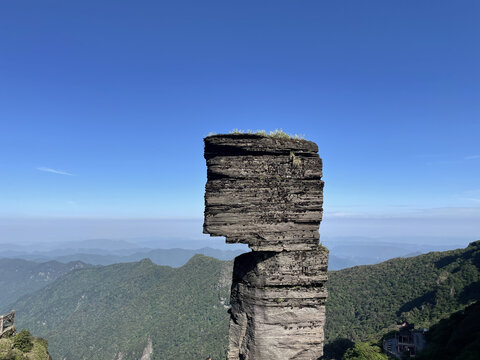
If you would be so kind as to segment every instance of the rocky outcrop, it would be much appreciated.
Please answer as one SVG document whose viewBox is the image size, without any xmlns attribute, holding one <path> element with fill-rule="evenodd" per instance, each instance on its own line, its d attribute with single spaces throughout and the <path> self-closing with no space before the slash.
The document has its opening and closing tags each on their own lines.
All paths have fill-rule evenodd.
<svg viewBox="0 0 480 360">
<path fill-rule="evenodd" d="M 14 323 L 15 315 L 15 311 L 11 311 L 10 313 L 4 315 L 0 315 L 0 338 L 4 336 L 10 336 L 15 334 L 16 333 L 16 329 Z"/>
<path fill-rule="evenodd" d="M 236 135 L 216 135 L 205 138 L 205 156 L 207 163 L 207 180 L 205 196 L 205 209 L 204 232 L 216 236 L 225 236 L 228 243 L 246 243 L 254 251 L 235 258 L 231 296 L 228 360 L 250 359 L 317 359 L 323 354 L 323 328 L 325 320 L 325 303 L 327 295 L 325 287 L 328 256 L 328 251 L 319 245 L 318 229 L 322 216 L 323 193 L 322 164 L 316 144 L 305 140 L 248 134 Z"/>
<path fill-rule="evenodd" d="M 146 346 L 144 349 L 142 356 L 140 360 L 150 360 L 153 354 L 153 344 L 151 339 L 149 336 L 148 341 Z"/>
</svg>

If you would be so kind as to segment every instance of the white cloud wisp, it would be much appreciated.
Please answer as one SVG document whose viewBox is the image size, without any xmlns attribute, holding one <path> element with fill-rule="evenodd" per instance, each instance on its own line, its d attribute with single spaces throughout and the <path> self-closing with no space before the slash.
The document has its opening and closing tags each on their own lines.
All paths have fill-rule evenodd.
<svg viewBox="0 0 480 360">
<path fill-rule="evenodd" d="M 38 167 L 37 170 L 45 172 L 47 172 L 61 175 L 74 176 L 74 175 L 68 172 L 62 170 L 58 170 L 46 167 Z"/>
</svg>

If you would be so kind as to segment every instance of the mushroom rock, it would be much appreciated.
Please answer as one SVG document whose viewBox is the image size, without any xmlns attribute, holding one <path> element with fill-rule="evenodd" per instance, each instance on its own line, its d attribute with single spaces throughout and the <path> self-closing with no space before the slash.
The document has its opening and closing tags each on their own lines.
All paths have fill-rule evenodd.
<svg viewBox="0 0 480 360">
<path fill-rule="evenodd" d="M 204 232 L 214 236 L 225 236 L 227 243 L 246 243 L 253 251 L 236 257 L 234 264 L 231 299 L 228 360 L 318 359 L 323 353 L 323 331 L 325 320 L 325 311 L 328 250 L 320 245 L 318 228 L 321 223 L 323 199 L 322 162 L 315 143 L 301 139 L 250 134 L 209 135 L 205 140 L 205 157 L 207 164 L 207 180 L 205 198 Z"/>
</svg>

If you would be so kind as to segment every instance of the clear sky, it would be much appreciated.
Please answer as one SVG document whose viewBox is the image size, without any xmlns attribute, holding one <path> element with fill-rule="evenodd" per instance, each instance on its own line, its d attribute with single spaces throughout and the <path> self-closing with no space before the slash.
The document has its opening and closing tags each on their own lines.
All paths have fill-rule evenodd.
<svg viewBox="0 0 480 360">
<path fill-rule="evenodd" d="M 366 231 L 354 226 L 361 218 L 383 224 L 384 232 L 370 233 L 379 236 L 401 227 L 404 217 L 414 221 L 409 233 L 443 234 L 465 232 L 471 237 L 480 237 L 480 7 L 479 1 L 441 1 L 124 1 L 118 0 L 46 1 L 3 0 L 0 4 L 0 217 L 6 219 L 61 218 L 203 218 L 203 190 L 206 178 L 202 138 L 210 132 L 228 132 L 234 129 L 281 129 L 317 142 L 324 162 L 325 198 L 325 226 L 345 218 L 352 233 Z M 0 227 L 0 242 L 15 239 L 11 231 L 8 239 Z M 388 228 L 384 219 L 397 219 L 396 227 Z"/>
</svg>

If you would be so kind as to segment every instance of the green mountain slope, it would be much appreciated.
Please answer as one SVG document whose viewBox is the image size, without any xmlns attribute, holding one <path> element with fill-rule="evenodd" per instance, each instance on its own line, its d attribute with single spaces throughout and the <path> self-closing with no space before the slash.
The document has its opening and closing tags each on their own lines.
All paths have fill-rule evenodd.
<svg viewBox="0 0 480 360">
<path fill-rule="evenodd" d="M 78 261 L 70 262 L 66 264 L 55 261 L 51 261 L 40 263 L 18 259 L 10 259 L 0 258 L 0 309 L 7 311 L 6 307 L 10 304 L 14 302 L 22 296 L 36 291 L 53 282 L 58 278 L 75 269 L 85 268 L 91 266 Z"/>
<path fill-rule="evenodd" d="M 326 332 L 327 341 L 340 338 L 345 338 L 355 341 L 363 341 L 386 330 L 390 326 L 401 320 L 413 323 L 418 327 L 427 327 L 454 312 L 463 308 L 470 303 L 480 298 L 480 241 L 476 241 L 464 249 L 442 252 L 434 252 L 411 258 L 396 258 L 380 264 L 365 266 L 359 266 L 329 273 Z"/>
<path fill-rule="evenodd" d="M 480 301 L 463 310 L 455 313 L 447 319 L 442 320 L 437 324 L 433 326 L 427 334 L 428 345 L 418 358 L 422 360 L 434 359 L 439 360 L 478 360 L 480 357 Z"/>
<path fill-rule="evenodd" d="M 23 298 L 15 304 L 18 328 L 24 327 L 48 339 L 53 358 L 64 359 L 139 359 L 145 353 L 153 352 L 151 359 L 191 359 L 212 356 L 223 359 L 228 327 L 226 310 L 220 300 L 227 297 L 231 264 L 197 254 L 183 267 L 177 269 L 155 265 L 149 260 L 143 260 L 137 263 L 120 264 L 71 272 L 50 285 L 30 296 Z"/>
<path fill-rule="evenodd" d="M 228 314 L 221 302 L 222 297 L 227 299 L 231 274 L 231 263 L 197 255 L 181 268 L 176 269 L 158 266 L 147 260 L 136 263 L 120 264 L 71 272 L 45 288 L 23 298 L 15 304 L 18 327 L 26 326 L 34 333 L 47 338 L 53 358 L 65 359 L 122 359 L 140 358 L 151 341 L 153 353 L 150 359 L 200 359 L 210 355 L 217 359 L 223 359 L 227 342 Z M 400 320 L 405 319 L 420 326 L 428 326 L 456 311 L 462 309 L 474 300 L 480 298 L 480 242 L 475 242 L 465 249 L 431 253 L 411 258 L 398 258 L 377 265 L 361 266 L 329 273 L 326 334 L 327 341 L 333 344 L 346 338 L 356 341 L 362 341 L 381 333 Z"/>
</svg>

